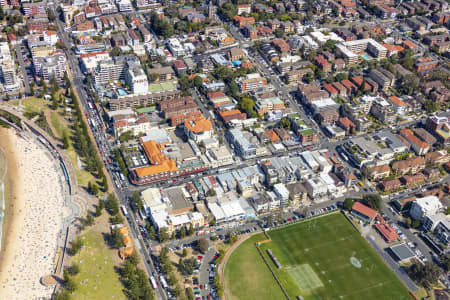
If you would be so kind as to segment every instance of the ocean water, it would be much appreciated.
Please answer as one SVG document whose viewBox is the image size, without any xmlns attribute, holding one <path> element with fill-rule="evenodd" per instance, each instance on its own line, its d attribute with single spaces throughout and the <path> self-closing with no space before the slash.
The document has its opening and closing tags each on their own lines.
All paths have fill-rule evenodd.
<svg viewBox="0 0 450 300">
<path fill-rule="evenodd" d="M 2 246 L 1 244 L 2 240 L 2 232 L 4 215 L 5 205 L 4 184 L 4 182 L 7 170 L 7 158 L 5 154 L 1 148 L 0 149 L 0 250 Z"/>
</svg>

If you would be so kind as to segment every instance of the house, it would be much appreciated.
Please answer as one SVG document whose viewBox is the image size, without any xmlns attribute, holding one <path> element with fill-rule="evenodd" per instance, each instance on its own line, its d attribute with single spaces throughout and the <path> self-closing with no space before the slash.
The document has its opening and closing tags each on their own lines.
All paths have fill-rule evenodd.
<svg viewBox="0 0 450 300">
<path fill-rule="evenodd" d="M 258 32 L 258 30 L 256 28 L 249 24 L 245 24 L 242 29 L 244 36 L 248 38 L 253 39 L 257 38 Z"/>
<path fill-rule="evenodd" d="M 342 71 L 345 67 L 346 65 L 344 59 L 340 58 L 339 58 L 335 60 L 333 64 L 335 71 Z"/>
<path fill-rule="evenodd" d="M 356 126 L 351 120 L 346 117 L 342 117 L 338 119 L 337 125 L 344 129 L 345 130 L 347 135 L 351 133 L 353 131 L 351 130 L 356 130 Z"/>
<path fill-rule="evenodd" d="M 246 57 L 245 52 L 240 48 L 235 47 L 235 48 L 230 49 L 228 53 L 229 60 L 233 62 L 234 61 L 240 61 L 241 59 Z"/>
<path fill-rule="evenodd" d="M 391 96 L 386 100 L 392 105 L 394 110 L 397 114 L 401 114 L 401 115 L 405 113 L 406 107 L 405 103 L 399 98 L 395 96 Z"/>
<path fill-rule="evenodd" d="M 334 109 L 328 109 L 330 110 L 325 110 L 318 113 L 317 115 L 317 119 L 318 119 L 320 123 L 325 124 L 329 124 L 334 123 L 338 120 L 339 116 L 339 112 Z"/>
<path fill-rule="evenodd" d="M 423 141 L 430 145 L 432 145 L 436 143 L 437 141 L 437 139 L 431 134 L 423 128 L 415 128 L 413 133 Z"/>
<path fill-rule="evenodd" d="M 355 93 L 358 89 L 359 88 L 350 81 L 348 80 L 343 80 L 340 82 L 347 90 L 347 94 L 350 94 L 348 95 Z"/>
<path fill-rule="evenodd" d="M 399 179 L 394 179 L 390 180 L 386 180 L 384 181 L 380 184 L 381 189 L 385 192 L 389 192 L 398 189 L 402 185 Z"/>
<path fill-rule="evenodd" d="M 275 143 L 280 142 L 280 138 L 273 129 L 269 129 L 268 131 L 267 129 L 267 134 L 269 137 L 271 143 Z"/>
<path fill-rule="evenodd" d="M 187 67 L 185 63 L 181 60 L 175 60 L 172 65 L 174 69 L 179 76 L 183 75 L 187 73 Z"/>
<path fill-rule="evenodd" d="M 290 46 L 289 45 L 285 40 L 281 39 L 274 39 L 272 42 L 275 48 L 276 49 L 280 52 L 282 56 L 286 55 L 290 50 Z"/>
<path fill-rule="evenodd" d="M 385 165 L 371 166 L 373 167 L 368 166 L 366 167 L 368 170 L 368 176 L 370 180 L 372 180 L 376 181 L 384 178 L 390 175 L 390 168 L 388 164 L 383 164 Z"/>
<path fill-rule="evenodd" d="M 435 60 L 431 57 L 419 57 L 416 62 L 415 67 L 416 65 L 416 72 L 419 72 L 431 70 L 437 68 L 439 65 L 439 61 Z"/>
<path fill-rule="evenodd" d="M 392 165 L 392 171 L 397 174 L 403 175 L 409 173 L 414 174 L 424 169 L 425 167 L 425 158 L 421 156 L 416 156 L 418 157 L 407 158 L 409 159 L 394 162 Z"/>
<path fill-rule="evenodd" d="M 440 212 L 443 208 L 442 204 L 436 196 L 426 196 L 428 197 L 418 198 L 412 203 L 409 213 L 412 218 L 418 220 L 423 221 L 427 217 L 434 215 Z"/>
<path fill-rule="evenodd" d="M 237 14 L 240 15 L 244 13 L 246 14 L 250 14 L 251 12 L 251 4 L 240 4 L 238 5 L 237 6 Z"/>
<path fill-rule="evenodd" d="M 359 202 L 355 202 L 352 207 L 351 214 L 355 216 L 361 220 L 367 223 L 372 223 L 377 215 L 379 213 L 375 210 Z"/>
<path fill-rule="evenodd" d="M 245 26 L 246 25 L 254 25 L 255 23 L 255 19 L 253 17 L 249 17 L 235 16 L 234 18 L 234 22 L 236 26 L 240 27 L 240 28 Z"/>
<path fill-rule="evenodd" d="M 338 96 L 339 91 L 331 84 L 326 84 L 322 86 L 324 87 L 323 88 L 329 93 L 330 97 L 334 98 Z"/>
<path fill-rule="evenodd" d="M 425 155 L 425 160 L 434 164 L 444 164 L 450 161 L 450 156 L 447 151 L 448 150 L 439 150 L 441 151 L 430 152 Z"/>
<path fill-rule="evenodd" d="M 430 149 L 430 145 L 427 143 L 422 141 L 416 136 L 414 134 L 410 129 L 404 128 L 400 130 L 401 137 L 402 136 L 410 143 L 412 148 L 418 156 L 419 155 L 423 155 L 427 153 Z"/>
<path fill-rule="evenodd" d="M 325 59 L 322 55 L 317 55 L 319 56 L 316 56 L 315 60 L 320 67 L 321 67 L 323 71 L 327 73 L 332 71 L 331 70 L 332 64 Z"/>
<path fill-rule="evenodd" d="M 400 178 L 400 181 L 406 186 L 411 186 L 416 185 L 420 183 L 424 183 L 425 181 L 425 175 L 421 173 L 417 173 L 419 174 L 411 175 L 405 175 Z"/>
<path fill-rule="evenodd" d="M 387 243 L 390 243 L 399 240 L 399 236 L 397 232 L 388 224 L 384 222 L 383 223 L 377 224 L 374 225 L 374 226 Z"/>
<path fill-rule="evenodd" d="M 184 121 L 184 131 L 187 137 L 195 141 L 196 142 L 200 142 L 206 139 L 210 139 L 213 134 L 213 129 L 211 121 L 202 116 L 191 118 Z"/>
<path fill-rule="evenodd" d="M 405 212 L 408 211 L 413 201 L 415 201 L 416 197 L 415 196 L 411 196 L 411 197 L 402 198 L 400 199 L 396 199 L 393 203 L 397 210 L 401 212 Z"/>
</svg>

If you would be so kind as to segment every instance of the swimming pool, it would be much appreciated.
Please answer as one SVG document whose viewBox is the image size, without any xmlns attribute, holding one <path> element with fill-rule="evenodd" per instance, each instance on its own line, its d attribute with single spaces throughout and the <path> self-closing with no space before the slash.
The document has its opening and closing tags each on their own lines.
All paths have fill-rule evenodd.
<svg viewBox="0 0 450 300">
<path fill-rule="evenodd" d="M 365 60 L 369 60 L 372 58 L 366 54 L 363 54 L 362 56 Z"/>
<path fill-rule="evenodd" d="M 126 95 L 126 92 L 122 89 L 118 89 L 118 92 L 120 96 L 122 96 Z"/>
</svg>

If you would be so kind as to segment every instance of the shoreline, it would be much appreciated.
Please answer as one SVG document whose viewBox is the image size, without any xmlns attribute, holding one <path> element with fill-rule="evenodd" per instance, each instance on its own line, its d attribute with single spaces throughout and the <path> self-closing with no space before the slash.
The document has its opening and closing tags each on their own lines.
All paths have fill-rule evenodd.
<svg viewBox="0 0 450 300">
<path fill-rule="evenodd" d="M 0 128 L 0 146 L 5 152 L 8 163 L 8 172 L 5 178 L 6 187 L 5 198 L 5 206 L 6 210 L 3 228 L 3 241 L 0 253 L 0 299 L 37 299 L 50 297 L 54 286 L 43 286 L 40 281 L 42 277 L 53 273 L 65 210 L 64 201 L 64 190 L 59 165 L 48 151 L 34 136 L 18 134 L 15 130 Z"/>
<path fill-rule="evenodd" d="M 13 199 L 17 199 L 17 187 L 13 182 L 12 178 L 18 178 L 17 169 L 17 159 L 15 154 L 12 150 L 11 135 L 16 133 L 10 129 L 0 128 L 0 151 L 2 151 L 5 157 L 6 163 L 6 171 L 3 180 L 3 199 L 4 203 L 3 212 L 1 240 L 0 257 L 0 270 L 2 270 L 6 261 L 4 258 L 7 254 L 8 245 L 9 245 L 14 237 L 11 233 L 15 219 L 14 207 L 14 203 Z"/>
</svg>

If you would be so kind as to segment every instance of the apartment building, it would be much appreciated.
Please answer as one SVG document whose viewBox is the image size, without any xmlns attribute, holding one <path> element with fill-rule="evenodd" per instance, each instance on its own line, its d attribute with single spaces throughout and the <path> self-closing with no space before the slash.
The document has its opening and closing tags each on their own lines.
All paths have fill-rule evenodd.
<svg viewBox="0 0 450 300">
<path fill-rule="evenodd" d="M 66 59 L 65 55 L 62 51 L 58 51 L 49 56 L 43 57 L 35 57 L 33 62 L 34 66 L 35 74 L 41 77 L 45 80 L 50 80 L 54 75 L 58 79 L 63 78 L 64 74 L 66 70 Z"/>
<path fill-rule="evenodd" d="M 135 94 L 145 94 L 149 92 L 148 85 L 148 80 L 140 64 L 135 62 L 130 62 L 126 63 L 128 64 L 126 76 L 125 80 L 126 82 L 130 87 L 134 95 Z"/>
<path fill-rule="evenodd" d="M 241 156 L 244 159 L 248 159 L 256 156 L 256 154 L 257 150 L 255 145 L 249 142 L 240 129 L 232 129 L 226 132 L 226 136 L 229 142 L 234 145 L 234 149 L 237 155 Z"/>
<path fill-rule="evenodd" d="M 248 74 L 244 77 L 241 77 L 237 79 L 238 86 L 240 87 L 241 92 L 248 92 L 254 90 L 256 90 L 262 88 L 267 85 L 267 80 L 258 73 L 251 73 L 253 74 Z"/>
</svg>

